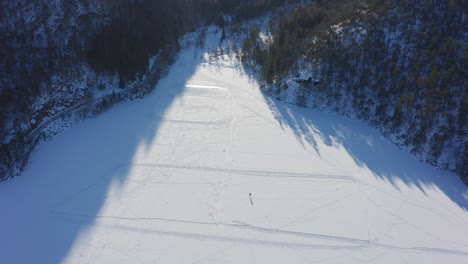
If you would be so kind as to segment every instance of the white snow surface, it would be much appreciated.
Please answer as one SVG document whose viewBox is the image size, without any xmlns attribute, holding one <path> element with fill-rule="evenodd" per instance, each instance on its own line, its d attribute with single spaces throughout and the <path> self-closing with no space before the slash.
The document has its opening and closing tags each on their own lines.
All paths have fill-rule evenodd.
<svg viewBox="0 0 468 264">
<path fill-rule="evenodd" d="M 468 263 L 468 190 L 453 174 L 433 168 L 416 160 L 386 140 L 376 131 L 356 121 L 331 114 L 285 104 L 263 94 L 255 81 L 250 79 L 236 60 L 224 55 L 213 56 L 220 35 L 210 32 L 204 51 L 188 47 L 182 50 L 178 59 L 153 93 L 143 99 L 119 104 L 96 118 L 86 120 L 56 136 L 53 140 L 41 144 L 33 153 L 29 164 L 21 176 L 13 180 L 0 184 L 0 263 L 325 263 Z"/>
</svg>

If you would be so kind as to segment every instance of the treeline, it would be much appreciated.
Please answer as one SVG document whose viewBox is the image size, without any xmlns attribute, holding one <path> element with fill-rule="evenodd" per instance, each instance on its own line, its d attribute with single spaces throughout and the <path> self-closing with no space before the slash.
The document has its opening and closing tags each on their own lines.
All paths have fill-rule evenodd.
<svg viewBox="0 0 468 264">
<path fill-rule="evenodd" d="M 286 0 L 172 0 L 141 0 L 137 1 L 121 0 L 116 3 L 116 13 L 111 23 L 95 36 L 88 53 L 88 57 L 96 69 L 103 71 L 116 72 L 124 79 L 135 77 L 136 74 L 144 71 L 149 57 L 155 54 L 161 49 L 169 47 L 177 48 L 179 37 L 188 31 L 194 30 L 203 23 L 216 23 L 224 26 L 224 15 L 229 15 L 237 22 L 257 16 L 276 6 L 283 4 Z"/>
<path fill-rule="evenodd" d="M 258 34 L 259 28 L 254 25 L 250 30 L 250 33 L 243 43 L 244 61 L 252 66 L 256 64 L 262 65 L 262 77 L 270 84 L 281 79 L 295 63 L 304 53 L 308 48 L 313 37 L 322 40 L 325 30 L 335 23 L 347 19 L 351 19 L 356 13 L 357 7 L 361 5 L 361 1 L 353 0 L 317 0 L 293 6 L 292 11 L 290 7 L 286 7 L 279 10 L 276 17 L 272 18 L 269 24 L 269 32 L 272 36 L 274 41 L 264 49 L 260 42 Z"/>
<path fill-rule="evenodd" d="M 302 83 L 296 103 L 307 105 L 325 106 L 343 114 L 344 109 L 351 109 L 357 117 L 379 127 L 387 135 L 398 140 L 411 149 L 412 153 L 434 165 L 454 171 L 468 181 L 468 88 L 466 80 L 468 55 L 466 35 L 463 21 L 466 16 L 466 7 L 463 0 L 407 1 L 394 0 L 382 1 L 344 1 L 336 0 L 305 3 L 292 10 L 283 10 L 280 16 L 270 21 L 270 30 L 273 40 L 269 45 L 262 45 L 257 33 L 250 34 L 244 43 L 244 61 L 252 66 L 260 65 L 262 78 L 276 88 L 278 95 L 288 89 L 288 81 L 301 72 L 307 71 L 318 83 Z M 253 27 L 251 31 L 259 30 Z"/>
<path fill-rule="evenodd" d="M 191 29 L 198 24 L 201 20 L 200 12 L 197 12 L 197 8 L 196 1 L 172 0 L 143 0 L 141 1 L 121 1 L 116 4 L 116 13 L 112 19 L 112 22 L 108 25 L 94 37 L 88 52 L 88 57 L 93 66 L 100 71 L 105 71 L 114 73 L 118 73 L 121 78 L 126 79 L 133 78 L 138 73 L 143 73 L 146 68 L 147 62 L 150 56 L 155 54 L 160 50 L 164 48 L 177 48 L 177 40 L 181 34 Z"/>
<path fill-rule="evenodd" d="M 106 1 L 97 1 L 93 4 L 89 1 L 71 0 L 31 1 L 33 0 L 19 1 L 9 0 L 1 2 L 0 15 L 0 133 L 4 131 L 21 130 L 33 110 L 32 106 L 37 98 L 46 92 L 42 84 L 50 80 L 53 74 L 76 63 L 82 59 L 84 52 L 88 46 L 90 37 L 94 35 L 104 23 L 109 11 Z"/>
</svg>

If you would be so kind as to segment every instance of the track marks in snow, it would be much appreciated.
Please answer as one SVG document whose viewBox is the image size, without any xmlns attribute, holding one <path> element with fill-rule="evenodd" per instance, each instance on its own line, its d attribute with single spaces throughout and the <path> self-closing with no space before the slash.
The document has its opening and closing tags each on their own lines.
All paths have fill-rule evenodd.
<svg viewBox="0 0 468 264">
<path fill-rule="evenodd" d="M 231 120 L 227 118 L 226 119 L 222 119 L 217 121 L 195 121 L 185 120 L 167 119 L 163 119 L 164 122 L 179 124 L 194 125 L 206 126 L 223 127 L 227 126 L 230 122 Z"/>
<path fill-rule="evenodd" d="M 72 214 L 60 212 L 54 214 L 64 217 L 72 217 L 74 220 L 79 219 L 93 218 L 97 219 L 94 228 L 116 229 L 124 231 L 141 233 L 149 235 L 154 234 L 173 236 L 199 240 L 213 240 L 217 241 L 250 244 L 256 244 L 266 246 L 297 248 L 313 248 L 336 249 L 355 249 L 369 242 L 357 239 L 338 237 L 317 234 L 305 233 L 271 229 L 253 226 L 238 222 L 233 222 L 233 224 L 203 222 L 158 218 L 135 218 L 104 216 L 90 216 L 82 214 Z M 246 229 L 257 233 L 252 236 L 245 237 Z M 320 243 L 320 240 L 330 241 L 328 244 Z M 137 224 L 139 222 L 145 225 Z"/>
<path fill-rule="evenodd" d="M 316 238 L 324 240 L 328 240 L 342 242 L 346 242 L 362 244 L 362 243 L 366 244 L 371 243 L 367 240 L 350 238 L 337 236 L 325 235 L 310 233 L 305 232 L 287 231 L 285 230 L 268 228 L 260 227 L 252 225 L 237 221 L 234 222 L 237 223 L 244 228 L 253 230 L 258 232 L 272 234 L 285 234 L 293 236 L 295 236 L 303 238 Z"/>
<path fill-rule="evenodd" d="M 214 89 L 221 90 L 227 92 L 230 96 L 230 93 L 228 89 L 224 87 L 217 86 L 203 85 L 188 84 L 184 86 L 188 88 L 208 89 Z"/>
<path fill-rule="evenodd" d="M 176 237 L 187 239 L 215 241 L 229 243 L 236 243 L 236 245 L 247 244 L 270 247 L 291 248 L 319 249 L 324 250 L 364 250 L 370 248 L 380 248 L 384 250 L 399 251 L 409 251 L 427 253 L 436 253 L 450 255 L 468 256 L 468 252 L 464 251 L 433 247 L 404 247 L 380 243 L 375 241 L 313 233 L 289 231 L 285 230 L 266 228 L 235 221 L 231 224 L 190 221 L 160 218 L 135 218 L 104 216 L 91 216 L 80 214 L 72 214 L 60 212 L 53 213 L 61 217 L 84 218 L 82 219 L 90 218 L 97 219 L 94 224 L 94 228 L 100 228 L 140 233 L 144 235 L 156 235 Z M 134 223 L 136 222 L 146 223 L 143 225 Z M 250 230 L 252 233 L 244 231 Z"/>
<path fill-rule="evenodd" d="M 255 170 L 232 169 L 224 168 L 204 167 L 184 165 L 166 164 L 159 164 L 139 163 L 132 165 L 139 167 L 161 168 L 182 169 L 212 172 L 226 173 L 227 172 L 234 174 L 246 175 L 258 177 L 266 177 L 289 178 L 297 178 L 316 179 L 331 180 L 344 181 L 355 182 L 356 180 L 353 176 L 347 175 L 333 175 L 323 174 L 301 173 L 288 172 Z"/>
<path fill-rule="evenodd" d="M 186 91 L 180 96 L 183 98 L 192 98 L 197 99 L 195 98 L 204 99 L 215 99 L 232 98 L 232 96 L 230 92 L 227 88 L 218 86 L 199 85 L 195 85 L 190 84 L 186 85 L 185 84 Z"/>
</svg>

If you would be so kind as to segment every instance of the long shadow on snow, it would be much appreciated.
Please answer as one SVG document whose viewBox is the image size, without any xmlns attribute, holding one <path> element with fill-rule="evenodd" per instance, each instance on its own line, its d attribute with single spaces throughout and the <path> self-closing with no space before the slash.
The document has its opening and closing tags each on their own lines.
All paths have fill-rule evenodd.
<svg viewBox="0 0 468 264">
<path fill-rule="evenodd" d="M 395 145 L 384 138 L 380 132 L 357 121 L 342 117 L 337 119 L 337 115 L 288 104 L 268 95 L 264 94 L 271 110 L 279 124 L 293 130 L 297 139 L 303 144 L 309 143 L 320 156 L 320 150 L 317 144 L 319 140 L 329 147 L 343 147 L 349 154 L 357 165 L 369 169 L 376 177 L 386 180 L 399 190 L 398 182 L 403 182 L 408 186 L 414 186 L 424 193 L 431 188 L 438 188 L 462 209 L 466 211 L 468 207 L 468 190 L 458 177 L 449 172 L 434 168 L 417 160 L 409 154 L 401 150 Z"/>
<path fill-rule="evenodd" d="M 385 139 L 379 131 L 373 129 L 358 121 L 342 117 L 337 118 L 337 114 L 333 114 L 298 106 L 281 101 L 266 92 L 262 92 L 264 97 L 277 121 L 282 127 L 291 129 L 301 144 L 309 143 L 320 157 L 321 153 L 318 144 L 318 140 L 331 147 L 344 147 L 357 165 L 362 168 L 368 168 L 377 177 L 391 183 L 399 191 L 398 182 L 402 182 L 408 186 L 415 186 L 426 195 L 428 189 L 438 188 L 448 197 L 461 208 L 466 211 L 468 210 L 468 190 L 458 177 L 449 172 L 432 167 L 419 161 L 414 157 L 400 149 L 394 144 Z M 239 69 L 241 73 L 258 82 L 256 70 L 243 66 Z"/>
<path fill-rule="evenodd" d="M 87 120 L 56 136 L 52 141 L 45 143 L 34 152 L 31 159 L 33 163 L 26 168 L 22 176 L 0 185 L 0 209 L 2 213 L 0 220 L 0 255 L 3 263 L 61 263 L 66 260 L 75 244 L 87 242 L 92 250 L 92 241 L 82 241 L 86 234 L 87 229 L 95 223 L 99 216 L 109 190 L 114 187 L 123 186 L 126 182 L 131 169 L 134 156 L 138 149 L 148 146 L 156 138 L 163 114 L 171 105 L 176 97 L 183 91 L 187 81 L 202 61 L 199 55 L 195 60 L 192 49 L 188 54 L 182 54 L 170 71 L 168 76 L 161 80 L 153 93 L 143 99 L 119 104 L 94 119 Z M 78 206 L 72 202 L 79 196 Z"/>
</svg>

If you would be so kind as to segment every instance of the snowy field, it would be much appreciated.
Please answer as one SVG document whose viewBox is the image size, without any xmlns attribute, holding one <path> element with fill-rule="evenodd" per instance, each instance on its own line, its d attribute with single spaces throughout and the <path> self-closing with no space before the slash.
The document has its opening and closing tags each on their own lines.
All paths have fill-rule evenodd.
<svg viewBox="0 0 468 264">
<path fill-rule="evenodd" d="M 421 163 L 385 140 L 377 131 L 352 120 L 326 113 L 284 104 L 261 93 L 258 84 L 247 76 L 237 61 L 213 52 L 220 37 L 209 35 L 205 51 L 185 47 L 174 65 L 152 94 L 143 99 L 120 104 L 96 118 L 84 121 L 42 144 L 34 151 L 29 164 L 21 177 L 0 184 L 0 263 L 237 263 L 468 263 L 468 190 L 455 175 Z"/>
</svg>

